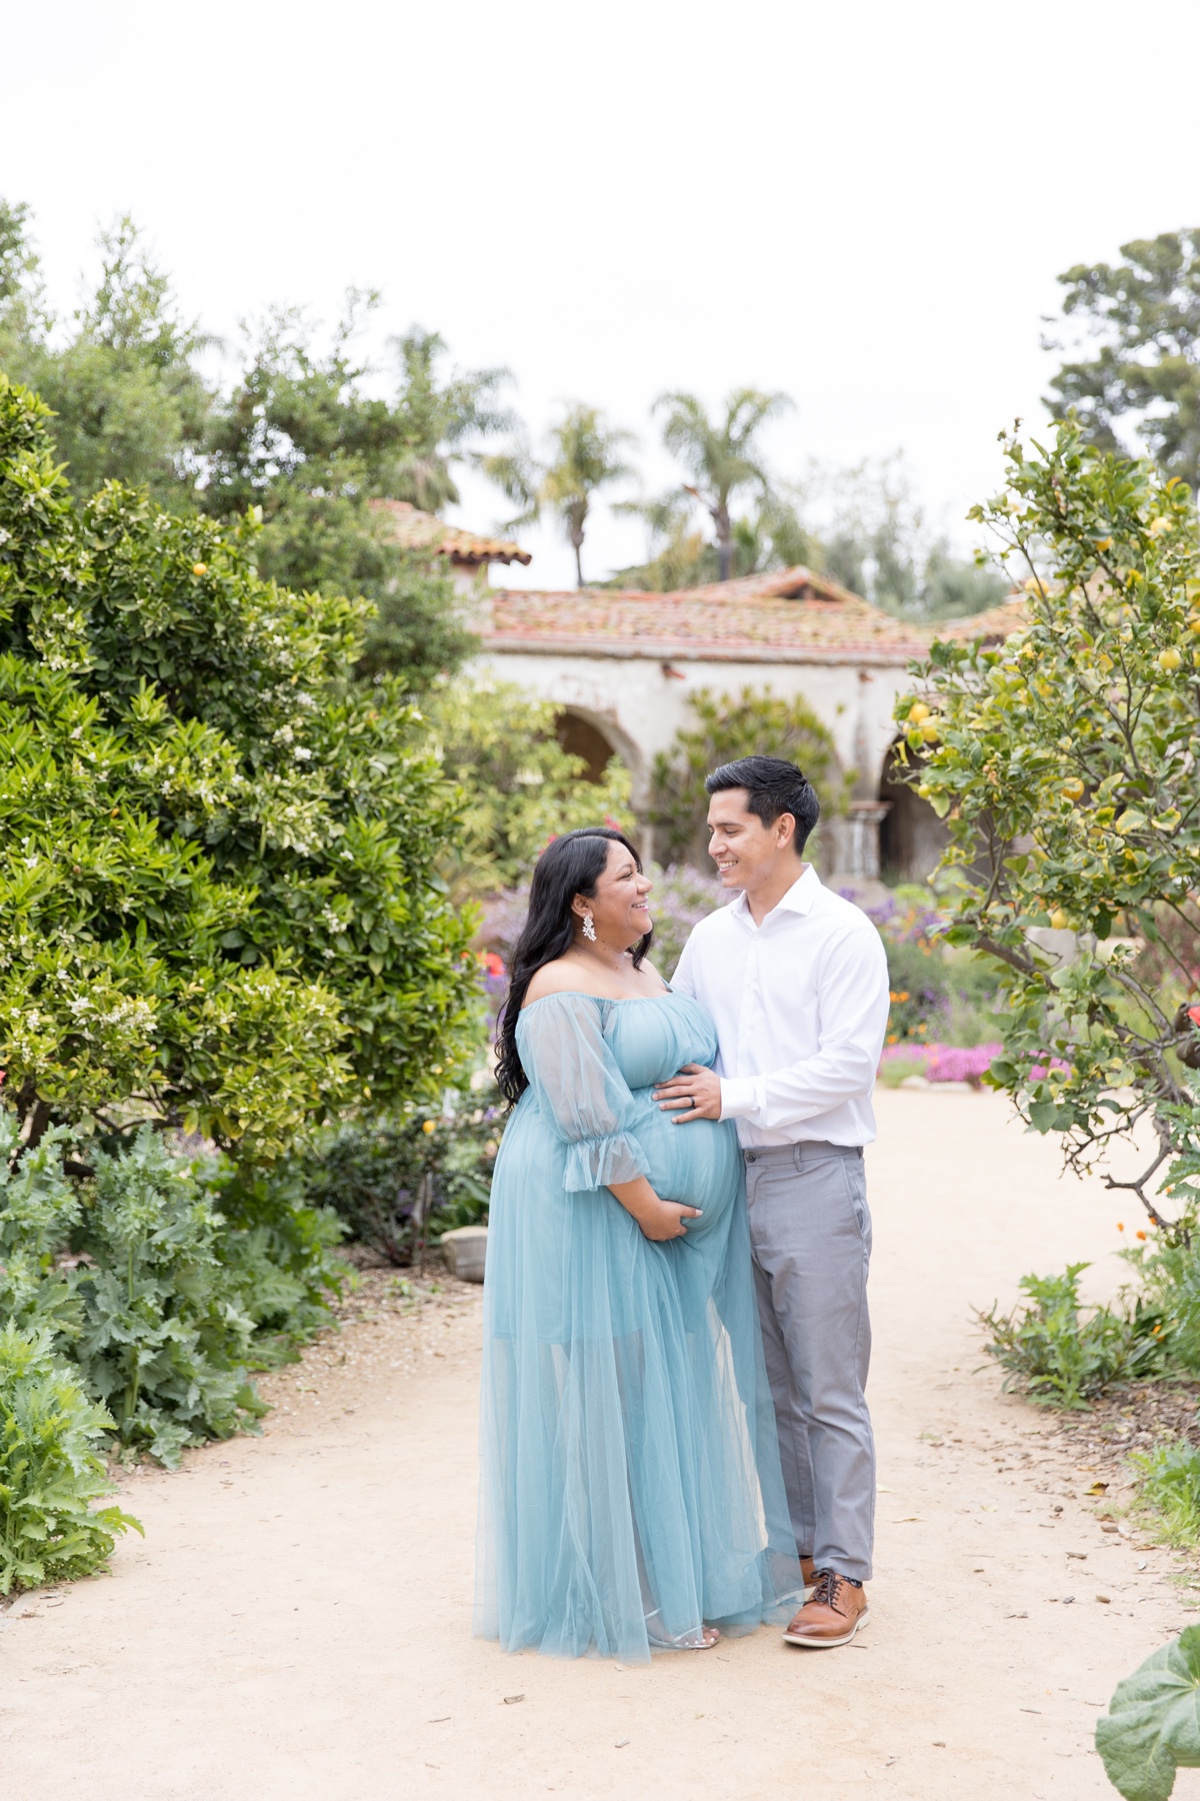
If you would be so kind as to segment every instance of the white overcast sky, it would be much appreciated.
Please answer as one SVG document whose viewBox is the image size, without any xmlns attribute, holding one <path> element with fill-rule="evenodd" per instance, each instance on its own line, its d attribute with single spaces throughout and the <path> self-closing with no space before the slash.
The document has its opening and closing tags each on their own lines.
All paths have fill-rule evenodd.
<svg viewBox="0 0 1200 1801">
<path fill-rule="evenodd" d="M 1200 7 L 1143 14 L 1125 0 L 921 0 L 812 5 L 811 0 L 609 0 L 585 9 L 555 0 L 336 0 L 210 0 L 203 6 L 85 0 L 6 1 L 1 13 L 5 71 L 0 123 L 0 194 L 32 203 L 52 294 L 62 309 L 74 304 L 97 224 L 127 209 L 145 227 L 187 310 L 224 335 L 274 302 L 301 302 L 328 318 L 351 283 L 384 290 L 381 337 L 416 320 L 443 333 L 460 365 L 509 364 L 517 380 L 512 400 L 537 433 L 561 398 L 583 398 L 642 435 L 648 483 L 668 474 L 647 410 L 662 388 L 691 387 L 713 403 L 738 383 L 787 390 L 797 410 L 769 439 L 780 473 L 905 450 L 928 512 L 966 546 L 965 508 L 998 482 L 997 431 L 1018 414 L 1035 421 L 1053 362 L 1039 348 L 1042 315 L 1056 310 L 1056 274 L 1074 262 L 1113 258 L 1126 239 L 1200 223 L 1193 78 L 1200 46 Z M 587 544 L 590 574 L 642 555 L 641 530 L 600 510 Z M 573 579 L 568 548 L 545 529 L 525 537 L 536 558 L 520 581 L 548 587 Z M 481 528 L 502 517 L 504 501 L 472 483 L 458 516 Z"/>
</svg>

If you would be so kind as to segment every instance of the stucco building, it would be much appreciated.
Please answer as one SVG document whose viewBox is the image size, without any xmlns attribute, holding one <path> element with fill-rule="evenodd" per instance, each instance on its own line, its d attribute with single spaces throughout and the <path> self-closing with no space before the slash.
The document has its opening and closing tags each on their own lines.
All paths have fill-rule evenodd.
<svg viewBox="0 0 1200 1801">
<path fill-rule="evenodd" d="M 891 761 L 897 734 L 891 715 L 897 694 L 910 685 L 909 662 L 926 654 L 934 632 L 894 618 L 804 567 L 669 593 L 598 590 L 546 592 L 508 590 L 492 594 L 483 602 L 481 666 L 560 707 L 562 741 L 597 770 L 614 752 L 632 771 L 635 801 L 646 802 L 655 754 L 668 749 L 678 729 L 693 723 L 687 699 L 699 689 L 736 693 L 747 687 L 805 701 L 831 732 L 843 767 L 854 772 L 853 798 L 846 817 L 829 823 L 825 851 L 828 874 L 864 887 L 880 877 L 921 879 L 934 865 L 945 833 L 933 812 L 911 789 L 891 781 Z M 976 618 L 939 625 L 938 636 L 957 638 L 1002 635 L 1020 623 L 1015 601 Z"/>
</svg>

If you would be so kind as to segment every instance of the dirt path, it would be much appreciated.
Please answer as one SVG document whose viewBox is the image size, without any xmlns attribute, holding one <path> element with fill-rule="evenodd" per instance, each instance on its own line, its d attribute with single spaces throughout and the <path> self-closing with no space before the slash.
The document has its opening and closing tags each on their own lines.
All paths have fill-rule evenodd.
<svg viewBox="0 0 1200 1801">
<path fill-rule="evenodd" d="M 1093 1720 L 1117 1681 L 1190 1617 L 1169 1556 L 1103 1530 L 1055 1422 L 999 1395 L 970 1322 L 970 1304 L 1012 1297 L 1020 1274 L 1094 1256 L 1094 1282 L 1115 1287 L 1118 1205 L 1098 1187 L 1059 1182 L 1054 1145 L 1023 1135 L 996 1097 L 937 1091 L 880 1094 L 881 1137 L 869 1161 L 876 1226 L 874 1408 L 880 1443 L 879 1553 L 870 1627 L 850 1649 L 821 1655 L 790 1651 L 768 1630 L 707 1655 L 658 1658 L 649 1669 L 505 1656 L 469 1637 L 479 1292 L 460 1286 L 431 1306 L 380 1307 L 268 1384 L 279 1404 L 263 1437 L 190 1455 L 184 1473 L 131 1476 L 124 1500 L 145 1522 L 147 1538 L 119 1548 L 111 1577 L 25 1600 L 0 1618 L 0 1793 L 26 1801 L 425 1801 L 425 1797 L 655 1801 L 772 1801 L 795 1794 L 844 1801 L 868 1795 L 946 1801 L 1113 1796 L 1090 1749 Z M 1176 1796 L 1200 1793 L 1200 1772 L 1182 1772 Z"/>
</svg>

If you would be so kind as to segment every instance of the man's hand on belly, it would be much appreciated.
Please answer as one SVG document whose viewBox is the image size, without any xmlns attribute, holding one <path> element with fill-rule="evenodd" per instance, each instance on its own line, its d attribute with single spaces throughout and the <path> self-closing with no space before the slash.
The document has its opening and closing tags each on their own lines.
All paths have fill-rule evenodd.
<svg viewBox="0 0 1200 1801">
<path fill-rule="evenodd" d="M 672 1111 L 676 1114 L 673 1123 L 679 1124 L 701 1119 L 719 1120 L 721 1116 L 721 1081 L 711 1069 L 690 1063 L 679 1074 L 655 1088 L 653 1097 L 664 1111 Z"/>
</svg>

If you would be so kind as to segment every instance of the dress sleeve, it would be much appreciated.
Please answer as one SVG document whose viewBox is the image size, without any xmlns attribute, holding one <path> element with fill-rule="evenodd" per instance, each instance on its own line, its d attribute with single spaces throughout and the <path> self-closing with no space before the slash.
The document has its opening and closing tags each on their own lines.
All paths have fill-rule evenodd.
<svg viewBox="0 0 1200 1801">
<path fill-rule="evenodd" d="M 631 1127 L 636 1104 L 603 1035 L 603 1001 L 579 994 L 548 995 L 523 1012 L 518 1027 L 521 1062 L 537 1100 L 542 1118 L 566 1146 L 565 1191 L 595 1190 L 615 1182 L 627 1182 L 647 1173 L 650 1165 Z"/>
</svg>

